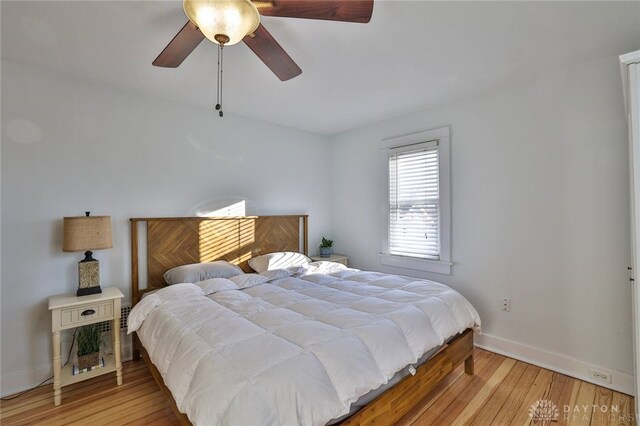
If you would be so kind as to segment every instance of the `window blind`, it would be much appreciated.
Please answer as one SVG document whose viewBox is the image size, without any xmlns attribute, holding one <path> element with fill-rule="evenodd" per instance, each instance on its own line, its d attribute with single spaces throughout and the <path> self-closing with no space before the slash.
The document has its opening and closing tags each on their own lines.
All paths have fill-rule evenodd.
<svg viewBox="0 0 640 426">
<path fill-rule="evenodd" d="M 389 254 L 413 257 L 436 260 L 440 260 L 440 219 L 439 196 L 439 162 L 438 141 L 424 143 L 390 149 L 389 161 Z"/>
</svg>

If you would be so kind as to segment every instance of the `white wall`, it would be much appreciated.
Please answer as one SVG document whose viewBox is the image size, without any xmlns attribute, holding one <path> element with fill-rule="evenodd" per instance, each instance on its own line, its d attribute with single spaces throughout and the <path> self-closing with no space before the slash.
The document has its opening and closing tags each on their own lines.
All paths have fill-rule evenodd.
<svg viewBox="0 0 640 426">
<path fill-rule="evenodd" d="M 510 85 L 480 96 L 380 122 L 333 137 L 333 234 L 336 252 L 349 255 L 354 267 L 425 277 L 447 283 L 462 293 L 477 307 L 483 321 L 484 345 L 516 353 L 520 356 L 583 377 L 588 364 L 614 370 L 614 386 L 626 390 L 633 370 L 630 285 L 626 268 L 630 259 L 627 134 L 617 56 L 539 75 L 537 79 Z M 380 166 L 380 141 L 386 138 L 451 125 L 452 193 L 452 241 L 453 275 L 446 276 L 381 266 L 378 255 L 385 230 L 387 197 L 384 191 L 387 170 Z M 511 297 L 511 313 L 500 311 L 501 297 Z"/>
<path fill-rule="evenodd" d="M 548 365 L 574 373 L 585 364 L 615 370 L 614 383 L 623 388 L 632 371 L 630 288 L 626 268 L 629 258 L 629 238 L 626 128 L 616 56 L 553 72 L 470 99 L 384 121 L 336 136 L 330 145 L 323 137 L 232 115 L 220 120 L 213 111 L 137 96 L 63 75 L 2 62 L 1 231 L 1 391 L 3 395 L 38 382 L 51 372 L 50 317 L 46 306 L 48 295 L 75 291 L 78 254 L 61 252 L 61 217 L 89 211 L 113 216 L 114 249 L 95 252 L 101 261 L 102 285 L 117 285 L 128 295 L 130 278 L 129 265 L 128 218 L 134 216 L 188 215 L 231 199 L 248 199 L 250 213 L 268 214 L 305 212 L 311 215 L 310 243 L 312 252 L 322 234 L 333 236 L 337 252 L 349 255 L 354 266 L 441 280 L 462 292 L 478 309 L 483 319 L 484 343 L 497 349 L 521 350 L 540 363 L 546 353 Z M 386 170 L 379 168 L 380 139 L 451 125 L 453 276 L 443 276 L 381 266 L 378 257 L 386 221 L 384 183 Z M 512 297 L 512 312 L 500 312 L 500 297 Z M 332 162 L 333 185 L 321 178 Z"/>
<path fill-rule="evenodd" d="M 118 286 L 129 298 L 130 286 L 129 231 L 128 217 L 192 215 L 198 210 L 220 206 L 227 199 L 247 199 L 250 214 L 308 213 L 310 217 L 310 241 L 312 246 L 330 230 L 330 182 L 321 178 L 330 162 L 328 140 L 324 137 L 233 115 L 228 111 L 223 120 L 213 111 L 137 96 L 63 75 L 2 62 L 1 229 L 2 258 L 1 283 L 1 349 L 2 395 L 39 382 L 51 372 L 50 316 L 47 307 L 47 298 L 55 294 L 74 291 L 77 287 L 77 263 L 82 253 L 62 253 L 62 216 L 82 215 L 85 210 L 112 216 L 114 248 L 94 253 L 101 263 L 101 282 L 103 286 Z"/>
</svg>

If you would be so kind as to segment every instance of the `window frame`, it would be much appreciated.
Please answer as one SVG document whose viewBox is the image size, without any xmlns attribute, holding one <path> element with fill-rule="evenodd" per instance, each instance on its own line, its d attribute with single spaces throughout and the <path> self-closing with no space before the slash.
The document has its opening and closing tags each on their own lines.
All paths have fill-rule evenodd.
<svg viewBox="0 0 640 426">
<path fill-rule="evenodd" d="M 451 225 L 450 166 L 450 129 L 449 126 L 381 140 L 382 159 L 386 176 L 383 188 L 386 201 L 385 228 L 380 255 L 380 263 L 387 266 L 448 275 L 452 274 L 451 247 Z M 393 149 L 416 144 L 438 141 L 439 159 L 438 163 L 440 224 L 440 260 L 432 260 L 407 256 L 393 255 L 389 253 L 390 213 L 389 158 Z"/>
</svg>

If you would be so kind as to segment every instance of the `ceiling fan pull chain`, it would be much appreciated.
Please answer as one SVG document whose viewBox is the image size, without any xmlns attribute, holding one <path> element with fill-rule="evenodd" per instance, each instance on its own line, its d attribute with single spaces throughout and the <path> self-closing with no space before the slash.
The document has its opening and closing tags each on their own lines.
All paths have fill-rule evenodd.
<svg viewBox="0 0 640 426">
<path fill-rule="evenodd" d="M 221 87 L 221 56 L 222 52 L 221 45 L 218 45 L 218 64 L 217 73 L 216 78 L 217 76 L 217 82 L 216 80 L 217 85 L 216 102 L 215 109 L 219 111 L 219 114 L 222 118 L 223 114 L 221 110 L 222 107 L 221 102 L 221 93 L 220 95 Z"/>
<path fill-rule="evenodd" d="M 224 43 L 220 43 L 219 45 L 220 53 L 220 60 L 219 83 L 219 102 L 220 106 L 219 117 L 223 117 L 222 105 L 223 93 L 223 63 L 224 57 L 223 59 L 224 51 Z"/>
<path fill-rule="evenodd" d="M 215 109 L 218 110 L 222 107 L 219 103 L 219 80 L 220 60 L 220 50 L 218 45 L 217 54 L 218 54 L 217 61 L 216 83 L 217 87 L 216 100 L 216 104 Z"/>
</svg>

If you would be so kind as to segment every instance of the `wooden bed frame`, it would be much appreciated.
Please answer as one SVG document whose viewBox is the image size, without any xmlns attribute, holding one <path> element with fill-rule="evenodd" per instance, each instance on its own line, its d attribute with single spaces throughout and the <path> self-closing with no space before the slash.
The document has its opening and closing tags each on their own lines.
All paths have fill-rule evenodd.
<svg viewBox="0 0 640 426">
<path fill-rule="evenodd" d="M 251 271 L 247 262 L 251 257 L 275 251 L 301 251 L 308 256 L 308 215 L 284 215 L 278 216 L 217 217 L 131 218 L 132 294 L 132 305 L 136 304 L 145 292 L 162 288 L 165 284 L 162 276 L 168 269 L 185 264 L 223 259 L 240 266 L 244 271 Z M 386 425 L 395 423 L 417 406 L 437 384 L 463 362 L 466 374 L 473 374 L 473 330 L 467 329 L 442 346 L 439 351 L 417 369 L 416 374 L 408 376 L 340 424 L 344 426 L 367 425 Z M 187 416 L 179 411 L 171 393 L 134 332 L 133 339 L 133 359 L 138 360 L 142 356 L 152 375 L 167 398 L 180 423 L 184 425 L 191 425 Z M 146 224 L 146 288 L 140 289 L 139 238 L 138 233 L 140 223 Z"/>
</svg>

